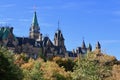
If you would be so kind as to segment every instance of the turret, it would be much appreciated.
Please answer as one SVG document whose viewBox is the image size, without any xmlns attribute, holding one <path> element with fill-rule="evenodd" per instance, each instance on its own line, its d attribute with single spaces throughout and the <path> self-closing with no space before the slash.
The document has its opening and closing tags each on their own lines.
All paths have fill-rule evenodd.
<svg viewBox="0 0 120 80">
<path fill-rule="evenodd" d="M 54 36 L 54 45 L 57 46 L 64 46 L 64 38 L 62 32 L 61 34 L 61 30 L 57 30 L 57 31 Z"/>
<path fill-rule="evenodd" d="M 92 50 L 92 45 L 89 43 L 87 50 L 88 48 L 88 52 L 91 52 Z"/>
<path fill-rule="evenodd" d="M 99 40 L 96 45 L 96 49 L 101 49 L 101 44 L 100 46 Z"/>
<path fill-rule="evenodd" d="M 86 48 L 86 46 L 84 41 L 83 39 L 82 46 L 81 48 Z"/>
<path fill-rule="evenodd" d="M 101 52 L 101 46 L 99 42 L 99 40 L 96 45 L 96 51 L 95 49 L 96 54 L 102 53 Z"/>
<path fill-rule="evenodd" d="M 87 50 L 84 40 L 83 40 L 81 48 L 82 52 L 82 54 L 88 53 L 87 52 Z"/>
</svg>

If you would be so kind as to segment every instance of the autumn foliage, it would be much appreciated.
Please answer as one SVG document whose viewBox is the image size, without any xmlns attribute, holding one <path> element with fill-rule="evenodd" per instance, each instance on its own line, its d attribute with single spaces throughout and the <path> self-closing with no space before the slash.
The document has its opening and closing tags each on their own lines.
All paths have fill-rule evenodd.
<svg viewBox="0 0 120 80">
<path fill-rule="evenodd" d="M 39 58 L 35 60 L 31 58 L 28 58 L 26 54 L 22 53 L 23 54 L 15 54 L 10 51 L 3 48 L 1 48 L 0 51 L 0 75 L 2 75 L 2 77 L 0 77 L 1 80 L 14 80 L 12 79 L 19 80 L 119 80 L 120 78 L 120 61 L 117 60 L 114 56 L 110 56 L 106 54 L 100 53 L 91 52 L 87 54 L 83 57 L 79 56 L 74 60 L 66 58 L 56 57 L 49 61 L 49 60 L 45 62 L 42 58 L 39 57 Z"/>
</svg>

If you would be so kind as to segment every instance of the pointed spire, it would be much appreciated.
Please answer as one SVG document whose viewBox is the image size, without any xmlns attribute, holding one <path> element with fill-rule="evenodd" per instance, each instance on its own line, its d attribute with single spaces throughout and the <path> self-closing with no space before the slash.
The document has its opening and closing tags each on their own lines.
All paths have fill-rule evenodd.
<svg viewBox="0 0 120 80">
<path fill-rule="evenodd" d="M 39 38 L 40 30 L 39 32 L 40 29 L 37 18 L 36 12 L 35 10 L 34 14 L 31 26 L 30 28 L 29 37 L 36 40 Z"/>
<path fill-rule="evenodd" d="M 82 44 L 82 48 L 86 48 L 86 46 L 84 40 L 83 40 Z"/>
<path fill-rule="evenodd" d="M 35 10 L 32 22 L 32 26 L 38 27 L 40 25 L 38 23 L 36 11 Z"/>
<path fill-rule="evenodd" d="M 89 42 L 88 49 L 90 51 L 92 51 L 92 46 Z"/>
<path fill-rule="evenodd" d="M 60 21 L 58 19 L 58 31 L 60 27 Z"/>
<path fill-rule="evenodd" d="M 100 46 L 99 40 L 96 45 L 96 49 L 101 49 L 101 44 Z"/>
</svg>

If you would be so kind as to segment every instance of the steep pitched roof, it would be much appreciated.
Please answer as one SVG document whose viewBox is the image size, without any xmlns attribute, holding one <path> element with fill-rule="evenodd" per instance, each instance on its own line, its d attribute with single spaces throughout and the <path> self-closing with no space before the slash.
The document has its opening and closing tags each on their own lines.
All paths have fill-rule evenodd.
<svg viewBox="0 0 120 80">
<path fill-rule="evenodd" d="M 84 41 L 83 39 L 82 46 L 81 48 L 86 48 L 86 46 Z"/>
<path fill-rule="evenodd" d="M 53 46 L 53 44 L 49 38 L 50 37 L 44 37 L 43 42 L 43 46 L 47 47 L 45 46 L 49 45 Z"/>
<path fill-rule="evenodd" d="M 65 40 L 64 39 L 63 35 L 60 29 L 58 29 L 55 34 L 54 39 L 56 38 L 61 40 Z"/>
<path fill-rule="evenodd" d="M 2 39 L 3 31 L 4 33 L 4 28 L 2 28 L 4 27 L 0 28 L 0 39 Z"/>
<path fill-rule="evenodd" d="M 37 27 L 39 26 L 38 22 L 37 17 L 36 11 L 35 10 L 32 22 L 32 26 Z"/>
<path fill-rule="evenodd" d="M 10 36 L 8 35 L 11 34 L 9 28 L 5 28 L 3 32 L 4 32 L 2 38 L 2 39 L 6 39 Z"/>
<path fill-rule="evenodd" d="M 91 52 L 92 50 L 92 46 L 89 42 L 88 48 Z"/>
<path fill-rule="evenodd" d="M 101 49 L 101 44 L 100 46 L 99 40 L 96 45 L 96 49 Z"/>
<path fill-rule="evenodd" d="M 0 40 L 7 39 L 7 38 L 11 38 L 15 40 L 16 42 L 17 40 L 15 36 L 12 31 L 13 27 L 9 28 L 11 27 L 0 27 Z"/>
</svg>

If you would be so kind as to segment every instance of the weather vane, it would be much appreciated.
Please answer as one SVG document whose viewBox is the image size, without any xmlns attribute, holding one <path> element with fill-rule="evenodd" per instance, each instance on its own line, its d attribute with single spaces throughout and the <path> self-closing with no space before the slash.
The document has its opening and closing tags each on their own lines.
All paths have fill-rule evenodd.
<svg viewBox="0 0 120 80">
<path fill-rule="evenodd" d="M 34 10 L 35 11 L 36 11 L 36 7 L 35 4 L 33 8 Z"/>
</svg>

